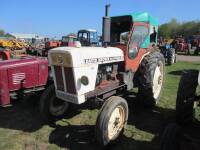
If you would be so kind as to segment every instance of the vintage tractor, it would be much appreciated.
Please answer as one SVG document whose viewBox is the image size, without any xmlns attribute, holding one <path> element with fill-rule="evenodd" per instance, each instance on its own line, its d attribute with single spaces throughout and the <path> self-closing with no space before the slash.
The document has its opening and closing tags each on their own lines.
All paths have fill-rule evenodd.
<svg viewBox="0 0 200 150">
<path fill-rule="evenodd" d="M 21 57 L 19 58 L 2 61 L 0 61 L 0 104 L 1 106 L 5 106 L 10 105 L 10 96 L 16 95 L 23 99 L 24 95 L 30 95 L 31 93 L 34 94 L 34 92 L 40 91 L 44 90 L 44 89 L 47 84 L 49 78 L 48 71 L 48 63 L 47 59 L 43 58 L 27 56 L 25 57 Z"/>
<path fill-rule="evenodd" d="M 65 36 L 62 37 L 61 46 L 67 46 L 72 47 L 76 46 L 76 43 L 77 39 L 76 35 L 72 34 Z"/>
<path fill-rule="evenodd" d="M 138 87 L 138 100 L 144 103 L 147 107 L 151 107 L 158 103 L 160 98 L 163 85 L 165 60 L 163 56 L 159 51 L 155 45 L 157 44 L 157 32 L 158 22 L 151 16 L 147 13 L 135 13 L 127 15 L 112 17 L 108 17 L 108 12 L 109 4 L 106 7 L 106 15 L 103 19 L 103 47 L 61 47 L 50 50 L 48 54 L 49 64 L 51 68 L 54 82 L 54 86 L 47 88 L 44 92 L 41 98 L 42 107 L 40 109 L 43 115 L 47 119 L 52 119 L 52 116 L 47 115 L 50 110 L 46 109 L 50 103 L 54 103 L 54 109 L 61 114 L 63 112 L 67 111 L 67 107 L 57 101 L 52 102 L 52 98 L 56 97 L 68 103 L 81 104 L 89 100 L 98 101 L 103 103 L 98 115 L 96 123 L 96 128 L 95 133 L 97 141 L 104 146 L 119 137 L 123 130 L 128 120 L 128 105 L 126 100 L 121 95 L 126 95 L 127 91 L 128 91 L 135 87 Z M 127 41 L 123 42 L 120 41 L 122 35 L 127 35 Z M 109 47 L 110 44 L 113 47 Z"/>
<path fill-rule="evenodd" d="M 162 137 L 161 150 L 185 150 L 189 149 L 198 150 L 200 147 L 200 141 L 199 130 L 195 135 L 195 131 L 191 132 L 191 128 L 194 120 L 195 120 L 195 107 L 199 107 L 200 105 L 200 93 L 199 89 L 200 83 L 200 72 L 197 70 L 185 70 L 182 74 L 181 80 L 180 81 L 177 95 L 176 106 L 176 116 L 177 124 L 171 124 L 167 126 Z"/>
<path fill-rule="evenodd" d="M 93 29 L 81 29 L 83 30 L 79 30 L 77 34 L 78 41 L 80 41 L 81 45 L 84 46 L 99 46 L 100 44 L 99 37 L 97 31 Z"/>
<path fill-rule="evenodd" d="M 165 61 L 168 65 L 172 65 L 172 64 L 176 63 L 177 59 L 177 55 L 175 50 L 172 46 L 171 44 L 173 41 L 173 39 L 168 39 L 170 40 L 165 40 L 163 44 L 162 42 L 159 46 L 159 48 L 161 52 L 164 56 L 165 57 Z"/>
<path fill-rule="evenodd" d="M 189 56 L 191 49 L 191 44 L 187 42 L 186 41 L 184 38 L 178 37 L 180 38 L 176 38 L 175 42 L 176 40 L 175 48 L 177 53 L 178 52 L 185 53 L 187 55 L 188 54 Z"/>
</svg>

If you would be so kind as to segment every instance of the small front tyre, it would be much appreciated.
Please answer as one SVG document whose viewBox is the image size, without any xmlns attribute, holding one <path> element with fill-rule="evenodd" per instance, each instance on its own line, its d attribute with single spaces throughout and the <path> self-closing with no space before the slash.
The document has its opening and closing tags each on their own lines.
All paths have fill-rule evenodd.
<svg viewBox="0 0 200 150">
<path fill-rule="evenodd" d="M 57 98 L 55 93 L 55 89 L 54 85 L 49 85 L 43 93 L 40 100 L 40 112 L 44 120 L 49 123 L 56 121 L 58 119 L 62 118 L 66 113 L 69 107 L 69 103 L 64 101 Z"/>
<path fill-rule="evenodd" d="M 97 142 L 102 146 L 106 146 L 109 143 L 117 139 L 123 131 L 128 119 L 128 105 L 125 99 L 122 98 L 117 96 L 112 96 L 104 103 L 101 109 L 97 118 L 96 125 L 96 131 L 95 129 L 96 138 Z"/>
</svg>

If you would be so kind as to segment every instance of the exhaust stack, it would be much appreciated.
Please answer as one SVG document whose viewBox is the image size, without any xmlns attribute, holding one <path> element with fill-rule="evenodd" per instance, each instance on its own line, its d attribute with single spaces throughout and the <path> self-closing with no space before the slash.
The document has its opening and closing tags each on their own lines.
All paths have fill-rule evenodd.
<svg viewBox="0 0 200 150">
<path fill-rule="evenodd" d="M 105 6 L 105 16 L 103 18 L 102 32 L 103 36 L 102 34 L 103 46 L 106 47 L 107 47 L 110 42 L 110 32 L 111 20 L 109 16 L 109 7 L 112 5 L 109 4 Z"/>
</svg>

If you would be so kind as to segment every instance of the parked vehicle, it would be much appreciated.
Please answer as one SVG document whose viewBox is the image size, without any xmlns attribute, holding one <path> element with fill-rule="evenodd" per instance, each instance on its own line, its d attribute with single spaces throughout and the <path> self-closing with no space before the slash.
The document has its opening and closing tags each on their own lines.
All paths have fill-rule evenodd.
<svg viewBox="0 0 200 150">
<path fill-rule="evenodd" d="M 157 42 L 157 34 L 158 22 L 151 16 L 147 13 L 136 13 L 113 17 L 108 17 L 108 4 L 106 7 L 106 15 L 103 19 L 103 47 L 67 47 L 61 47 L 50 50 L 48 55 L 49 63 L 52 69 L 52 73 L 54 81 L 54 86 L 47 88 L 42 95 L 41 102 L 43 107 L 48 108 L 52 97 L 56 97 L 68 103 L 81 104 L 90 99 L 102 102 L 104 103 L 100 110 L 96 123 L 96 139 L 100 144 L 104 146 L 119 137 L 123 131 L 128 119 L 128 105 L 125 99 L 118 95 L 123 95 L 129 90 L 135 87 L 138 87 L 138 97 L 147 107 L 152 107 L 159 102 L 163 85 L 165 64 L 163 55 L 159 51 L 156 46 Z M 50 111 L 41 107 L 41 112 L 46 119 L 52 119 L 52 116 L 44 115 Z M 63 108 L 67 108 L 60 103 L 54 106 L 58 111 L 64 113 Z M 126 42 L 120 43 L 120 37 L 127 34 L 130 42 Z M 107 47 L 108 45 L 112 45 L 112 47 Z"/>
<path fill-rule="evenodd" d="M 176 50 L 172 47 L 171 43 L 173 42 L 173 39 L 169 40 L 165 40 L 165 42 L 161 44 L 160 44 L 159 48 L 161 52 L 164 56 L 165 57 L 165 61 L 168 65 L 172 65 L 172 64 L 176 63 L 177 59 L 177 57 Z"/>
<path fill-rule="evenodd" d="M 0 87 L 1 91 L 0 98 L 0 104 L 1 106 L 5 106 L 10 105 L 10 97 L 11 95 L 22 96 L 19 98 L 23 98 L 23 96 L 43 90 L 47 84 L 49 76 L 48 75 L 48 63 L 47 59 L 43 58 L 26 56 L 27 57 L 21 57 L 19 58 L 2 61 L 0 61 Z"/>
<path fill-rule="evenodd" d="M 78 41 L 80 41 L 81 45 L 84 46 L 100 46 L 100 41 L 97 31 L 93 29 L 81 29 L 83 30 L 79 30 L 77 34 Z"/>
<path fill-rule="evenodd" d="M 67 46 L 72 47 L 76 45 L 77 37 L 76 35 L 71 34 L 67 36 L 64 36 L 62 37 L 62 41 L 61 46 Z"/>
<path fill-rule="evenodd" d="M 177 53 L 178 52 L 182 52 L 186 54 L 190 54 L 191 46 L 191 44 L 187 42 L 184 38 L 179 38 L 181 37 L 177 38 L 176 38 L 175 42 L 176 40 L 175 48 Z"/>
</svg>

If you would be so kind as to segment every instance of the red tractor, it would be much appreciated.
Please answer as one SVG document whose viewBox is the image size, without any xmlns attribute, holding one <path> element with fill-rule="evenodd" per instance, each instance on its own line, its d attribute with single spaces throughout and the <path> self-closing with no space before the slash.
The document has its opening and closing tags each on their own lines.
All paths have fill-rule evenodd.
<svg viewBox="0 0 200 150">
<path fill-rule="evenodd" d="M 61 46 L 65 46 L 74 47 L 76 44 L 77 39 L 76 35 L 72 34 L 65 36 L 62 37 L 62 41 Z"/>
<path fill-rule="evenodd" d="M 191 46 L 188 42 L 185 42 L 187 41 L 183 38 L 176 38 L 175 43 L 176 43 L 175 46 L 176 52 L 181 52 L 186 54 L 190 54 Z"/>
<path fill-rule="evenodd" d="M 2 61 L 0 61 L 0 104 L 1 106 L 5 106 L 10 105 L 10 96 L 12 95 L 16 95 L 20 96 L 32 93 L 43 90 L 47 84 L 49 76 L 48 73 L 48 63 L 47 59 L 43 58 L 32 57 L 28 56 L 30 57 L 22 57 L 17 59 L 13 59 Z"/>
</svg>

